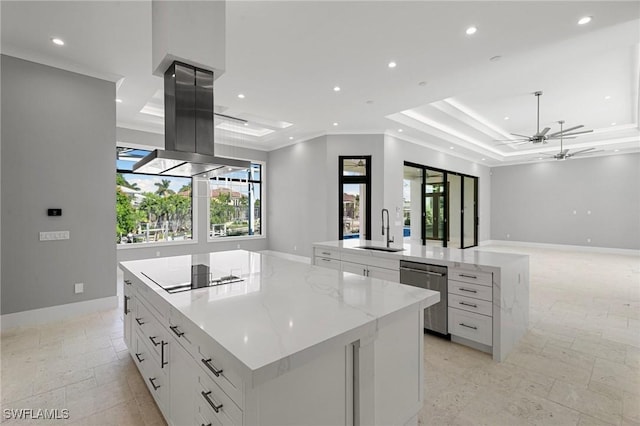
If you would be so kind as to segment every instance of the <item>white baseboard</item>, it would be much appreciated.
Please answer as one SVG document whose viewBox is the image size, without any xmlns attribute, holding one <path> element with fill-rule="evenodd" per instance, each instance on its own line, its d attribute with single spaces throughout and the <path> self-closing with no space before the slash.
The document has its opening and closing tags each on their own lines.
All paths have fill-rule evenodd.
<svg viewBox="0 0 640 426">
<path fill-rule="evenodd" d="M 640 250 L 614 248 L 600 247 L 554 244 L 517 241 L 505 240 L 487 240 L 479 243 L 479 246 L 498 245 L 517 247 L 523 247 L 544 248 L 569 251 L 578 251 L 595 253 L 616 254 L 636 256 L 640 256 Z"/>
<path fill-rule="evenodd" d="M 0 330 L 6 330 L 17 327 L 34 326 L 56 321 L 67 319 L 89 313 L 116 308 L 118 305 L 118 300 L 117 295 L 103 298 L 61 305 L 31 310 L 1 315 L 0 318 Z"/>
<path fill-rule="evenodd" d="M 283 252 L 276 251 L 270 250 L 260 250 L 259 253 L 273 256 L 282 258 L 307 264 L 311 264 L 311 259 L 308 257 L 295 255 Z"/>
</svg>

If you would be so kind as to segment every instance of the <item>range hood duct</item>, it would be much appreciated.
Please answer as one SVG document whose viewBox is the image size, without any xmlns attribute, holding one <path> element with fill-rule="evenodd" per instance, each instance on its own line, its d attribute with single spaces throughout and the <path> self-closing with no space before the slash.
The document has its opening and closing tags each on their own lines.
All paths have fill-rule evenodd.
<svg viewBox="0 0 640 426">
<path fill-rule="evenodd" d="M 164 75 L 165 141 L 165 150 L 155 150 L 134 165 L 133 172 L 141 173 L 191 177 L 199 175 L 211 177 L 250 168 L 249 161 L 214 156 L 214 107 L 213 86 L 214 77 L 211 71 L 200 69 L 177 61 L 172 63 Z"/>
</svg>

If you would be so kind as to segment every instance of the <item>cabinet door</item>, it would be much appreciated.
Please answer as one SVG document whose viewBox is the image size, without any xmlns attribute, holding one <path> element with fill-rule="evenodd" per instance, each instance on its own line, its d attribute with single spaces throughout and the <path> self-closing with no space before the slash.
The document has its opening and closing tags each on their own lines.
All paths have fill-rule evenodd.
<svg viewBox="0 0 640 426">
<path fill-rule="evenodd" d="M 135 300 L 131 286 L 125 283 L 124 289 L 123 306 L 123 325 L 124 329 L 123 336 L 128 349 L 132 352 L 134 350 L 132 345 L 133 341 L 132 337 L 133 327 L 132 323 L 133 321 Z"/>
<path fill-rule="evenodd" d="M 342 264 L 342 271 L 356 274 L 366 276 L 366 271 L 367 267 L 365 265 L 343 261 Z"/>
<path fill-rule="evenodd" d="M 369 277 L 386 280 L 396 282 L 400 282 L 399 270 L 393 270 L 371 266 L 367 267 Z"/>
<path fill-rule="evenodd" d="M 195 420 L 195 404 L 194 406 L 195 390 L 197 385 L 195 361 L 181 345 L 177 343 L 175 339 L 171 338 L 169 342 L 169 358 L 170 396 L 169 400 L 170 408 L 170 423 L 175 426 L 187 425 L 194 424 Z"/>
</svg>

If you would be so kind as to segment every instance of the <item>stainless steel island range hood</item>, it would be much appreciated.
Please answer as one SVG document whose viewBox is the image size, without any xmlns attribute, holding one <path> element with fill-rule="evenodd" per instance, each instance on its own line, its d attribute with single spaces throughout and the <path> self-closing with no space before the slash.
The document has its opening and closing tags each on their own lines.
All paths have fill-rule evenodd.
<svg viewBox="0 0 640 426">
<path fill-rule="evenodd" d="M 133 172 L 140 173 L 180 176 L 215 176 L 250 168 L 249 161 L 214 156 L 214 109 L 213 87 L 214 77 L 213 72 L 178 62 L 173 62 L 164 74 L 165 150 L 156 149 L 133 166 Z"/>
</svg>

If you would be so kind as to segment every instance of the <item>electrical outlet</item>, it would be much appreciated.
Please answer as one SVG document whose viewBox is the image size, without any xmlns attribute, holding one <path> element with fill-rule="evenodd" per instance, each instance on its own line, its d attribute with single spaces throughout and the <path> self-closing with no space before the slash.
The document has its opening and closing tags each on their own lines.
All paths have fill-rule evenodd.
<svg viewBox="0 0 640 426">
<path fill-rule="evenodd" d="M 160 255 L 160 251 L 156 251 L 156 257 L 159 257 Z"/>
<path fill-rule="evenodd" d="M 84 284 L 82 283 L 75 283 L 74 288 L 75 295 L 76 294 L 78 294 L 83 293 L 84 289 Z"/>
</svg>

